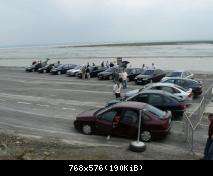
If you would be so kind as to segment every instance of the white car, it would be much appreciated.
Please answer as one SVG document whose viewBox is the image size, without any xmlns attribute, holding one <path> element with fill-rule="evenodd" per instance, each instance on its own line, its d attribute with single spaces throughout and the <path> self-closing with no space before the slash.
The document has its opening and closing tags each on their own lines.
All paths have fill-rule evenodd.
<svg viewBox="0 0 213 176">
<path fill-rule="evenodd" d="M 169 92 L 173 94 L 178 97 L 182 98 L 188 105 L 191 104 L 192 99 L 193 95 L 192 90 L 191 88 L 187 90 L 177 85 L 170 83 L 150 83 L 152 84 L 147 84 L 147 85 L 140 89 L 133 90 L 126 93 L 126 96 L 129 97 L 136 94 L 137 93 L 144 90 L 161 90 Z"/>
<path fill-rule="evenodd" d="M 70 76 L 77 76 L 81 69 L 81 66 L 77 66 L 73 69 L 71 69 L 66 72 L 67 75 Z"/>
<path fill-rule="evenodd" d="M 163 80 L 161 81 L 163 81 L 169 78 L 174 77 L 184 78 L 189 79 L 193 79 L 194 78 L 194 74 L 188 71 L 181 70 L 177 70 L 175 71 L 174 71 L 167 73 L 165 77 L 161 79 Z"/>
</svg>

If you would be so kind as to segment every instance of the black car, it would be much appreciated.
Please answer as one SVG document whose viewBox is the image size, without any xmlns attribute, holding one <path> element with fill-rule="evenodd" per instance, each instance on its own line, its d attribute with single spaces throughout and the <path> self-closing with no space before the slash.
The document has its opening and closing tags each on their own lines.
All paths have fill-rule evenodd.
<svg viewBox="0 0 213 176">
<path fill-rule="evenodd" d="M 98 66 L 89 66 L 90 74 L 91 79 L 93 77 L 97 77 L 98 75 L 98 73 L 105 71 L 107 68 L 106 67 Z M 79 79 L 80 78 L 82 78 L 82 74 L 80 71 L 78 74 Z M 85 75 L 85 78 L 87 78 L 87 75 Z"/>
<path fill-rule="evenodd" d="M 135 77 L 135 82 L 136 84 L 140 84 L 144 85 L 149 83 L 152 82 L 159 82 L 166 74 L 165 72 L 159 69 L 148 69 L 146 70 L 142 73 L 139 75 Z"/>
<path fill-rule="evenodd" d="M 172 83 L 176 84 L 186 89 L 187 89 L 191 88 L 194 95 L 195 96 L 201 95 L 202 93 L 202 86 L 203 88 L 202 82 L 190 79 L 180 78 L 166 78 L 168 79 L 164 79 L 160 82 Z"/>
<path fill-rule="evenodd" d="M 77 65 L 75 64 L 62 64 L 57 67 L 53 67 L 50 72 L 50 73 L 55 74 L 61 75 L 59 74 L 64 74 L 68 71 L 67 70 L 75 68 Z"/>
<path fill-rule="evenodd" d="M 37 63 L 35 64 L 30 66 L 25 69 L 25 71 L 30 72 L 34 72 L 38 71 L 38 69 L 42 67 L 42 63 Z"/>
<path fill-rule="evenodd" d="M 126 70 L 128 77 L 127 75 L 128 81 L 134 81 L 136 76 L 137 76 L 143 72 L 143 69 L 139 68 L 127 68 Z"/>
<path fill-rule="evenodd" d="M 112 80 L 114 78 L 115 70 L 117 68 L 111 67 L 106 70 L 102 72 L 98 73 L 98 79 L 101 80 L 107 80 L 105 79 Z"/>
<path fill-rule="evenodd" d="M 55 66 L 55 64 L 49 64 L 44 67 L 38 69 L 38 73 L 50 73 L 50 70 L 53 69 L 51 68 Z"/>
<path fill-rule="evenodd" d="M 119 102 L 126 101 L 132 101 L 143 102 L 149 104 L 158 108 L 164 111 L 168 111 L 168 110 L 172 112 L 173 117 L 178 117 L 182 116 L 186 107 L 186 103 L 180 98 L 175 96 L 170 93 L 164 91 L 158 90 L 148 90 L 137 93 L 137 94 L 130 97 L 121 98 L 113 100 L 107 103 L 107 106 L 110 106 Z"/>
</svg>

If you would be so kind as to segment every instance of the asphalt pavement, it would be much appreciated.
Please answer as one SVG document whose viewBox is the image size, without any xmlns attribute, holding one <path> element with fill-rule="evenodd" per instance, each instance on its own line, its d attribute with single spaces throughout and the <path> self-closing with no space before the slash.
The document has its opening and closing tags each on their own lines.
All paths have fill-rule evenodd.
<svg viewBox="0 0 213 176">
<path fill-rule="evenodd" d="M 65 75 L 55 75 L 24 72 L 24 68 L 12 68 L 2 67 L 0 70 L 0 130 L 12 130 L 18 134 L 41 136 L 54 136 L 66 141 L 82 143 L 90 145 L 125 145 L 130 143 L 131 139 L 113 138 L 108 143 L 104 136 L 98 136 L 94 135 L 90 136 L 85 136 L 74 129 L 73 123 L 78 113 L 90 109 L 103 107 L 106 103 L 108 101 L 115 98 L 112 92 L 113 83 L 111 80 L 101 81 L 96 78 L 93 78 L 89 80 L 84 80 L 74 77 L 68 77 Z M 185 120 L 173 121 L 171 133 L 167 138 L 147 144 L 149 146 L 160 150 L 177 151 L 175 152 L 189 151 L 189 146 L 186 140 L 185 129 Z M 206 117 L 204 117 L 204 122 L 199 127 L 196 132 L 195 141 L 195 151 L 198 155 L 202 155 L 207 135 L 208 126 L 208 122 L 205 121 Z M 213 80 L 212 78 L 201 76 L 197 78 L 202 80 L 204 85 L 203 92 L 212 84 Z M 192 112 L 199 104 L 203 96 L 201 96 L 193 100 L 192 106 L 188 107 L 187 112 Z M 135 85 L 133 82 L 129 82 L 127 91 L 139 88 L 140 86 Z M 122 93 L 125 93 L 124 89 Z"/>
</svg>

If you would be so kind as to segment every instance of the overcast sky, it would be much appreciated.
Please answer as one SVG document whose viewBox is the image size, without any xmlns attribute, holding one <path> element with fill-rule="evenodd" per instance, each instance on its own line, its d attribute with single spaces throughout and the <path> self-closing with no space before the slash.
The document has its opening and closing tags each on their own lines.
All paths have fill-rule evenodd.
<svg viewBox="0 0 213 176">
<path fill-rule="evenodd" d="M 11 45 L 56 44 L 70 43 L 113 42 L 130 42 L 182 40 L 213 40 L 213 0 L 0 0 L 0 46 Z"/>
</svg>

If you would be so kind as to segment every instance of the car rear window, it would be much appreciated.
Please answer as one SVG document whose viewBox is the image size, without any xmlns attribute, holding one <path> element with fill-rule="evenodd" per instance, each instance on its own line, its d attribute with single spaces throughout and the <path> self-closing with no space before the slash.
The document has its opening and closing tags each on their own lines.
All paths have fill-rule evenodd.
<svg viewBox="0 0 213 176">
<path fill-rule="evenodd" d="M 171 72 L 166 75 L 168 77 L 180 77 L 181 76 L 181 72 Z"/>
<path fill-rule="evenodd" d="M 187 92 L 187 89 L 184 88 L 180 86 L 176 85 L 174 86 L 185 92 Z"/>
<path fill-rule="evenodd" d="M 147 104 L 144 109 L 144 112 L 146 112 L 153 115 L 154 116 L 160 119 L 163 119 L 166 113 L 165 112 L 158 109 L 152 106 Z"/>
<path fill-rule="evenodd" d="M 154 72 L 154 70 L 147 70 L 142 74 L 145 75 L 152 75 Z"/>
<path fill-rule="evenodd" d="M 114 69 L 113 68 L 109 68 L 105 71 L 108 72 L 113 72 Z"/>
</svg>

